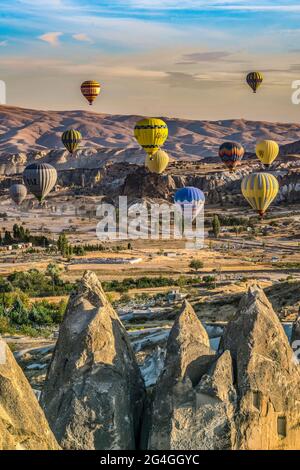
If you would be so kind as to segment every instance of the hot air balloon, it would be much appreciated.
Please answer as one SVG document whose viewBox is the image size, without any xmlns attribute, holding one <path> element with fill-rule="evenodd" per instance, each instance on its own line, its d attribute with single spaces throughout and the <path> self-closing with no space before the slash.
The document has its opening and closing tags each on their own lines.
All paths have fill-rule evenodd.
<svg viewBox="0 0 300 470">
<path fill-rule="evenodd" d="M 244 148 L 239 143 L 231 142 L 225 142 L 220 146 L 219 151 L 219 155 L 223 163 L 228 167 L 230 171 L 233 171 L 240 163 L 244 155 Z"/>
<path fill-rule="evenodd" d="M 242 181 L 241 188 L 242 193 L 245 198 L 249 203 L 259 214 L 262 217 L 270 205 L 277 195 L 279 189 L 279 185 L 277 180 L 272 174 L 266 173 L 260 172 L 262 173 L 253 173 L 244 177 Z"/>
<path fill-rule="evenodd" d="M 55 168 L 49 164 L 45 163 L 34 163 L 28 165 L 25 169 L 23 175 L 23 179 L 26 186 L 29 191 L 41 202 L 42 202 L 52 189 L 56 183 L 57 179 L 57 172 Z"/>
<path fill-rule="evenodd" d="M 263 81 L 263 75 L 259 72 L 251 72 L 247 75 L 246 80 L 247 82 L 253 91 L 253 93 L 256 93 L 257 90 L 262 83 Z"/>
<path fill-rule="evenodd" d="M 192 216 L 192 220 L 199 214 L 203 207 L 205 202 L 205 196 L 203 192 L 199 189 L 194 187 L 185 187 L 180 189 L 175 193 L 174 200 L 176 205 L 179 205 L 182 211 L 186 212 L 190 209 Z"/>
<path fill-rule="evenodd" d="M 168 165 L 169 161 L 169 157 L 167 153 L 166 152 L 162 150 L 158 150 L 155 154 L 151 155 L 147 155 L 145 163 L 146 167 L 148 168 L 150 172 L 160 174 L 165 170 Z"/>
<path fill-rule="evenodd" d="M 81 91 L 84 97 L 86 98 L 90 105 L 92 105 L 95 99 L 96 99 L 100 92 L 101 88 L 100 84 L 96 81 L 94 80 L 90 80 L 88 81 L 84 81 L 81 85 Z"/>
<path fill-rule="evenodd" d="M 163 120 L 155 118 L 147 118 L 140 121 L 136 123 L 134 130 L 134 135 L 136 139 L 143 149 L 150 155 L 156 153 L 164 143 L 168 136 L 168 129 L 167 124 Z"/>
<path fill-rule="evenodd" d="M 10 188 L 9 192 L 11 198 L 18 206 L 22 204 L 22 203 L 25 199 L 27 195 L 27 189 L 25 185 L 21 184 L 13 184 Z"/>
<path fill-rule="evenodd" d="M 67 149 L 71 154 L 76 150 L 79 144 L 82 139 L 82 136 L 80 132 L 76 130 L 72 129 L 65 131 L 62 135 L 62 142 Z"/>
<path fill-rule="evenodd" d="M 263 140 L 256 145 L 256 155 L 266 168 L 268 168 L 276 158 L 278 156 L 279 152 L 279 148 L 278 144 L 274 141 L 270 140 Z"/>
</svg>

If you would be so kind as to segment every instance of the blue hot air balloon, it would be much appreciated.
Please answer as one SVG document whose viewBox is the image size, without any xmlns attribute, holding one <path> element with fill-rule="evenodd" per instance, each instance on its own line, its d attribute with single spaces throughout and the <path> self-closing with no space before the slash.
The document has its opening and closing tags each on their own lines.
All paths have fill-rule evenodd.
<svg viewBox="0 0 300 470">
<path fill-rule="evenodd" d="M 204 205 L 205 201 L 205 196 L 203 192 L 199 189 L 194 187 L 185 187 L 178 190 L 175 194 L 174 198 L 175 204 L 179 205 L 185 213 L 189 210 L 191 210 L 193 220 L 197 216 L 202 209 Z"/>
</svg>

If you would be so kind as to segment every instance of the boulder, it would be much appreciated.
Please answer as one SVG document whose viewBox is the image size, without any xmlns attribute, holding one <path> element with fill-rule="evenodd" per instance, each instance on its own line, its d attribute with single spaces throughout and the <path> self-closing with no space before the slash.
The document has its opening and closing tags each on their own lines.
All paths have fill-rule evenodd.
<svg viewBox="0 0 300 470">
<path fill-rule="evenodd" d="M 135 449 L 139 434 L 144 395 L 144 384 L 130 344 L 127 333 L 118 316 L 107 299 L 96 275 L 87 271 L 70 297 L 65 316 L 60 328 L 58 340 L 48 372 L 41 398 L 41 402 L 53 431 L 64 449 L 95 449 L 99 450 L 122 449 Z"/>
<path fill-rule="evenodd" d="M 32 389 L 10 350 L 4 341 L 0 337 L 0 450 L 59 450 L 59 446 L 47 422 L 44 414 L 40 406 Z"/>
</svg>

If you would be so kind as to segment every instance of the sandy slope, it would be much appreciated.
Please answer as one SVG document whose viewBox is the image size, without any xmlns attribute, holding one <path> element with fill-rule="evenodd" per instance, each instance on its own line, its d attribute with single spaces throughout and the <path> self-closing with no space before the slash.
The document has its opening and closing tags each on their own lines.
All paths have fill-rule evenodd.
<svg viewBox="0 0 300 470">
<path fill-rule="evenodd" d="M 93 147 L 92 153 L 98 148 L 109 152 L 113 160 L 127 158 L 137 161 L 144 159 L 133 136 L 133 128 L 138 116 L 128 116 L 99 114 L 86 111 L 43 111 L 24 109 L 8 106 L 0 106 L 0 153 L 15 153 L 49 149 L 62 149 L 60 137 L 63 131 L 72 127 L 80 130 L 84 139 L 83 144 L 85 148 Z M 169 118 L 164 118 L 168 124 L 170 135 L 165 147 L 175 159 L 197 158 L 216 155 L 219 144 L 225 140 L 235 140 L 243 143 L 248 151 L 252 153 L 256 140 L 264 138 L 273 139 L 282 144 L 290 143 L 300 139 L 300 124 L 257 122 L 240 119 L 217 121 L 197 121 Z"/>
</svg>

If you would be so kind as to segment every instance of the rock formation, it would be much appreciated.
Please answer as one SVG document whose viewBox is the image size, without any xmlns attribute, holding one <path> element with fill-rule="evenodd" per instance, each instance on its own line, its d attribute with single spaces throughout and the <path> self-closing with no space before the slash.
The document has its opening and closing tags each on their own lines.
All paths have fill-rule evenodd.
<svg viewBox="0 0 300 470">
<path fill-rule="evenodd" d="M 245 450 L 262 449 L 270 450 L 281 449 L 298 449 L 300 445 L 300 378 L 299 367 L 295 364 L 293 352 L 279 320 L 263 291 L 258 288 L 251 288 L 248 293 L 241 301 L 236 318 L 227 326 L 221 345 L 222 350 L 230 350 L 234 366 L 235 383 L 238 399 L 234 420 L 236 435 L 233 448 Z"/>
<path fill-rule="evenodd" d="M 182 311 L 176 320 L 169 337 L 164 368 L 156 387 L 152 408 L 152 421 L 149 425 L 148 449 L 220 449 L 249 450 L 298 449 L 300 445 L 300 372 L 282 325 L 262 290 L 254 287 L 241 300 L 236 316 L 227 326 L 217 355 L 213 356 L 209 348 L 207 335 L 191 307 L 186 303 Z"/>
<path fill-rule="evenodd" d="M 144 394 L 144 384 L 125 330 L 113 308 L 108 301 L 95 274 L 87 272 L 79 283 L 75 292 L 71 295 L 64 319 L 60 329 L 58 340 L 49 369 L 41 400 L 51 427 L 58 440 L 64 449 L 123 449 L 135 449 L 139 433 Z"/>
<path fill-rule="evenodd" d="M 33 391 L 19 366 L 17 364 L 10 350 L 4 341 L 0 338 L 0 450 L 58 450 L 59 446 L 56 441 L 42 411 Z"/>
<path fill-rule="evenodd" d="M 166 356 L 164 368 L 159 378 L 155 391 L 155 395 L 152 407 L 151 420 L 148 445 L 149 449 L 161 450 L 201 448 L 200 439 L 197 439 L 197 432 L 198 428 L 194 411 L 196 407 L 196 396 L 194 387 L 199 381 L 213 359 L 215 354 L 210 349 L 208 335 L 189 303 L 185 301 L 182 309 L 175 321 L 168 339 Z"/>
<path fill-rule="evenodd" d="M 294 324 L 293 325 L 291 341 L 292 343 L 295 341 L 300 341 L 300 307 L 299 310 L 298 316 Z"/>
<path fill-rule="evenodd" d="M 170 199 L 171 195 L 174 191 L 176 187 L 172 176 L 168 175 L 159 175 L 154 173 L 150 173 L 145 167 L 140 167 L 133 172 L 128 174 L 124 183 L 121 194 L 128 197 L 130 201 L 132 198 L 142 198 L 147 197 L 162 198 L 166 200 Z"/>
</svg>

